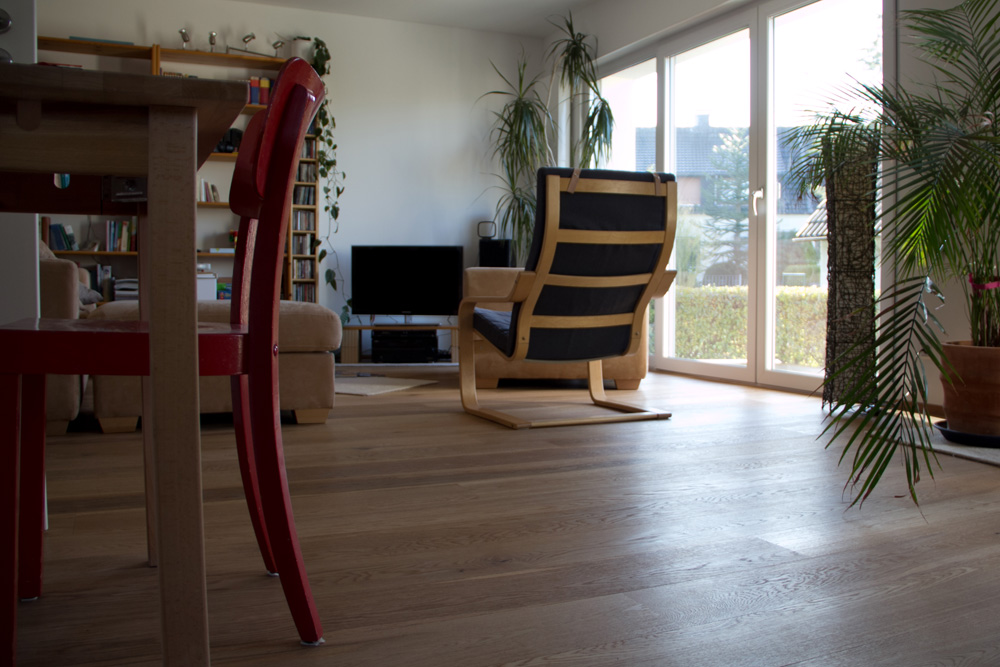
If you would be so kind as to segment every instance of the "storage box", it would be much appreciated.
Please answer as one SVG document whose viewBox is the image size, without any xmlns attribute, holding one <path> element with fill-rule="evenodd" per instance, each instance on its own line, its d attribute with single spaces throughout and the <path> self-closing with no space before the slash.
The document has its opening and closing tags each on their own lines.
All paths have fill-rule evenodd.
<svg viewBox="0 0 1000 667">
<path fill-rule="evenodd" d="M 196 297 L 198 301 L 207 300 L 215 300 L 217 297 L 217 276 L 213 273 L 197 273 L 197 286 Z"/>
</svg>

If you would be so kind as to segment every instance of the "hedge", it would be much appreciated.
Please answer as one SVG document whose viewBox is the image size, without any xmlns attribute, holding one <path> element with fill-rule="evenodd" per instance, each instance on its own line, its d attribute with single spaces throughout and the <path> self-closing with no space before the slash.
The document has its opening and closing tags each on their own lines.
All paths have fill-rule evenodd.
<svg viewBox="0 0 1000 667">
<path fill-rule="evenodd" d="M 676 356 L 680 358 L 708 360 L 746 359 L 747 288 L 724 286 L 684 287 L 676 286 Z M 776 355 L 782 364 L 821 368 L 825 365 L 826 291 L 818 287 L 782 287 L 777 287 L 776 300 L 778 327 L 776 338 Z"/>
</svg>

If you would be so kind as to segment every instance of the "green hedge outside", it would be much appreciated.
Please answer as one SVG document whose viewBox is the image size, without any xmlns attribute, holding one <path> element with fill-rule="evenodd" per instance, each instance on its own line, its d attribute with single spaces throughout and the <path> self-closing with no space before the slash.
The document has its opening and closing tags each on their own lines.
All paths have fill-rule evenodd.
<svg viewBox="0 0 1000 667">
<path fill-rule="evenodd" d="M 747 299 L 747 287 L 709 286 L 695 288 L 676 286 L 676 355 L 680 358 L 708 360 L 746 359 Z M 822 368 L 825 362 L 826 290 L 818 287 L 783 287 L 777 287 L 776 300 L 778 327 L 776 338 L 776 355 L 782 364 Z"/>
</svg>

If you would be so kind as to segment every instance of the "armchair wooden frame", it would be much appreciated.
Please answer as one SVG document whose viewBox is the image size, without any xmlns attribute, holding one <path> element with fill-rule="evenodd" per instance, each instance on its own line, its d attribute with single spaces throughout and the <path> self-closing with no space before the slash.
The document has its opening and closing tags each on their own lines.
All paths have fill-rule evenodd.
<svg viewBox="0 0 1000 667">
<path fill-rule="evenodd" d="M 596 178 L 579 178 L 579 170 L 569 177 L 552 174 L 545 175 L 545 205 L 544 236 L 536 268 L 520 272 L 510 293 L 503 297 L 465 297 L 459 307 L 459 350 L 461 399 L 466 412 L 515 429 L 670 418 L 671 414 L 661 410 L 610 400 L 604 391 L 602 359 L 572 359 L 588 362 L 588 387 L 592 403 L 611 411 L 584 418 L 530 420 L 481 406 L 476 388 L 475 361 L 477 346 L 488 345 L 510 359 L 532 361 L 528 356 L 532 329 L 592 329 L 626 325 L 630 327 L 629 345 L 622 355 L 635 353 L 639 348 L 648 306 L 652 299 L 664 296 L 672 284 L 677 272 L 666 268 L 673 248 L 676 232 L 676 181 L 660 181 L 658 176 L 650 182 Z M 652 196 L 666 198 L 663 229 L 654 231 L 560 229 L 560 204 L 561 194 L 585 193 Z M 652 272 L 607 276 L 583 276 L 552 273 L 557 246 L 562 244 L 660 245 L 655 267 Z M 596 288 L 644 286 L 637 304 L 631 312 L 606 315 L 567 316 L 538 315 L 533 312 L 545 286 Z M 516 326 L 514 350 L 509 355 L 477 332 L 474 325 L 475 309 L 478 304 L 509 303 L 521 304 Z"/>
</svg>

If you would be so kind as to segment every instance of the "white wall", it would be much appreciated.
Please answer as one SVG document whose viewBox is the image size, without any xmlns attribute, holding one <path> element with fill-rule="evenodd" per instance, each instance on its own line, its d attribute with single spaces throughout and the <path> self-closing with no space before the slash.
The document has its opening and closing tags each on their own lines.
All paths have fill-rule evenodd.
<svg viewBox="0 0 1000 667">
<path fill-rule="evenodd" d="M 227 44 L 241 45 L 240 36 L 252 31 L 258 36 L 250 47 L 264 53 L 277 36 L 304 35 L 324 38 L 333 56 L 327 86 L 337 124 L 338 162 L 347 175 L 341 204 L 340 231 L 333 238 L 343 272 L 349 276 L 351 244 L 464 244 L 466 265 L 476 264 L 478 251 L 475 222 L 492 218 L 496 197 L 487 141 L 493 111 L 503 103 L 496 95 L 476 102 L 483 93 L 500 86 L 489 61 L 510 72 L 523 45 L 532 56 L 542 50 L 541 41 L 498 34 L 219 0 L 90 0 L 46 0 L 38 5 L 38 30 L 41 35 L 60 37 L 81 36 L 180 47 L 179 28 L 186 27 L 192 36 L 192 48 L 208 50 L 208 31 L 219 32 L 219 51 Z M 343 300 L 324 285 L 321 302 L 339 312 Z M 304 42 L 298 42 L 294 55 L 308 55 Z M 281 55 L 293 55 L 287 46 Z"/>
</svg>

